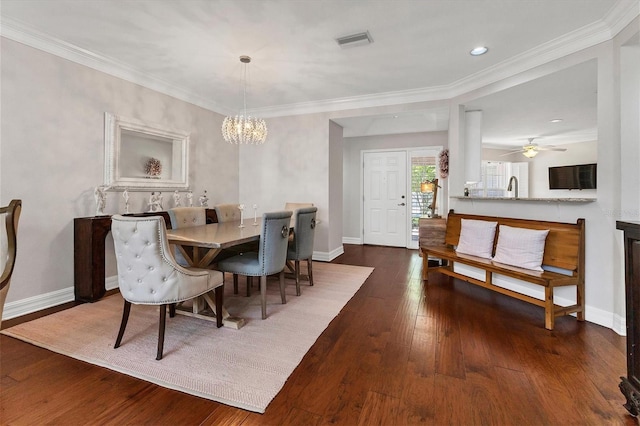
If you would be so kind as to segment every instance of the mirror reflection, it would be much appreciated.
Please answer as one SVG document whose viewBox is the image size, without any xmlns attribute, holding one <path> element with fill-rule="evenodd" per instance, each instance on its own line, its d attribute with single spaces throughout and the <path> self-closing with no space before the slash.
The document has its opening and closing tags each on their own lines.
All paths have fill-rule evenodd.
<svg viewBox="0 0 640 426">
<path fill-rule="evenodd" d="M 111 188 L 170 189 L 188 189 L 188 151 L 189 133 L 182 131 L 178 131 L 133 119 L 106 113 L 105 118 L 106 129 L 105 138 L 106 161 L 105 166 L 105 184 Z"/>
</svg>

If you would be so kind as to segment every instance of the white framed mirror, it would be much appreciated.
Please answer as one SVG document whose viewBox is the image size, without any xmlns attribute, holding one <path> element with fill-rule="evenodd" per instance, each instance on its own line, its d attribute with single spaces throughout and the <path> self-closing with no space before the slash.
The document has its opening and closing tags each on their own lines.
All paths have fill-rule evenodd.
<svg viewBox="0 0 640 426">
<path fill-rule="evenodd" d="M 140 120 L 124 117 L 106 112 L 105 117 L 105 157 L 104 180 L 105 185 L 113 189 L 147 190 L 152 189 L 188 189 L 189 141 L 189 132 L 172 129 L 155 124 L 146 123 Z"/>
</svg>

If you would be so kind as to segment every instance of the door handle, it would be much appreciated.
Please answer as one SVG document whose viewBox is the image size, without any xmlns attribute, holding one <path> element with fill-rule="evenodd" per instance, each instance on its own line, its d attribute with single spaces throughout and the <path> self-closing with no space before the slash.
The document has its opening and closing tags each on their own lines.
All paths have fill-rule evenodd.
<svg viewBox="0 0 640 426">
<path fill-rule="evenodd" d="M 398 206 L 403 206 L 407 205 L 403 202 L 404 203 L 399 203 Z"/>
</svg>

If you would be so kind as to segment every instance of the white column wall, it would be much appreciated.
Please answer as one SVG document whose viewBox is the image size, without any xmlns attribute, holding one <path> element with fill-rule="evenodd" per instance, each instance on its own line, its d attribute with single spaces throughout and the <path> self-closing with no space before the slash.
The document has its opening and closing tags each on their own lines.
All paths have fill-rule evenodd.
<svg viewBox="0 0 640 426">
<path fill-rule="evenodd" d="M 453 99 L 451 109 L 453 113 L 468 101 L 548 74 L 561 69 L 595 58 L 598 62 L 598 151 L 597 155 L 598 169 L 598 180 L 597 201 L 587 204 L 510 201 L 476 201 L 452 199 L 450 204 L 457 212 L 570 222 L 582 217 L 586 219 L 586 316 L 587 320 L 609 327 L 623 334 L 625 313 L 622 305 L 624 284 L 620 270 L 620 260 L 622 256 L 616 234 L 615 223 L 620 217 L 620 174 L 621 160 L 628 148 L 620 144 L 620 96 L 618 84 L 620 65 L 618 60 L 619 38 L 625 36 L 624 30 L 616 39 L 584 50 Z M 450 129 L 450 149 L 452 154 L 464 148 L 464 139 L 458 136 L 464 131 L 461 123 L 455 123 L 455 118 L 450 124 L 458 127 L 458 134 Z M 452 194 L 461 194 L 464 171 L 456 168 L 457 162 L 451 166 L 451 173 L 455 175 L 450 182 L 457 186 L 451 189 Z M 574 293 L 568 288 L 555 293 L 561 298 L 575 299 Z M 637 19 L 628 27 L 637 29 Z M 640 172 L 637 168 L 631 172 L 636 177 Z"/>
<path fill-rule="evenodd" d="M 640 18 L 636 18 L 632 23 L 613 40 L 614 61 L 619 65 L 615 75 L 620 83 L 615 87 L 619 98 L 619 117 L 620 121 L 619 136 L 620 141 L 618 185 L 618 208 L 610 212 L 611 217 L 618 220 L 640 221 L 640 67 Z M 614 312 L 622 316 L 626 309 L 624 282 L 624 248 L 622 231 L 616 231 L 615 253 L 614 276 L 615 289 Z"/>
</svg>

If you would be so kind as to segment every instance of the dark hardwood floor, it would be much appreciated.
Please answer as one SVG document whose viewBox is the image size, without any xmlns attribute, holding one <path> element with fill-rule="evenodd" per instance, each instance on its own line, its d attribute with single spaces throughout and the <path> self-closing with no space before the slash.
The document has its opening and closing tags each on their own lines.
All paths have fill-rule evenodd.
<svg viewBox="0 0 640 426">
<path fill-rule="evenodd" d="M 570 425 L 637 424 L 622 406 L 625 400 L 618 388 L 619 377 L 626 372 L 625 339 L 610 330 L 591 323 L 579 323 L 572 317 L 560 317 L 553 332 L 545 330 L 543 309 L 456 280 L 450 284 L 446 278 L 433 275 L 427 288 L 420 279 L 420 258 L 416 251 L 395 248 L 345 245 L 345 253 L 333 262 L 376 267 L 372 275 L 315 343 L 262 416 L 164 388 L 60 355 L 5 336 L 0 336 L 0 425 L 60 424 L 65 425 L 114 424 L 185 425 L 407 425 L 418 424 L 441 425 Z"/>
</svg>

